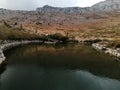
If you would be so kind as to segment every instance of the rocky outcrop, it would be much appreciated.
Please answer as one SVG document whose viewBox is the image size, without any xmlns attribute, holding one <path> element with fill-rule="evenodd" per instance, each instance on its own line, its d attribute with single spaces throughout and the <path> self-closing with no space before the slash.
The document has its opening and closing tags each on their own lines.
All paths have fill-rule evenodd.
<svg viewBox="0 0 120 90">
<path fill-rule="evenodd" d="M 28 18 L 30 17 L 25 15 L 35 15 L 38 13 L 36 12 L 47 13 L 59 13 L 72 14 L 76 14 L 74 13 L 80 14 L 92 12 L 108 11 L 110 11 L 119 10 L 120 8 L 120 0 L 105 0 L 107 1 L 103 1 L 96 4 L 91 7 L 82 7 L 84 8 L 80 7 L 63 7 L 65 8 L 59 7 L 54 7 L 47 5 L 46 5 L 42 7 L 37 8 L 36 11 L 27 11 L 13 10 L 9 10 L 1 8 L 0 11 L 0 17 L 7 18 L 18 16 L 23 18 L 25 16 L 27 18 Z"/>
<path fill-rule="evenodd" d="M 99 43 L 96 43 L 92 44 L 93 48 L 98 49 L 96 50 L 103 51 L 105 53 L 118 58 L 120 59 L 120 48 L 115 49 L 109 48 L 105 45 Z"/>
<path fill-rule="evenodd" d="M 98 11 L 109 11 L 113 10 L 120 9 L 120 0 L 104 0 L 106 1 L 102 1 L 90 7 L 82 7 L 84 8 L 80 7 L 63 7 L 65 8 L 58 7 L 54 7 L 47 5 L 46 5 L 42 7 L 37 8 L 36 11 L 39 12 L 37 11 L 45 13 L 46 11 L 46 13 L 50 12 L 63 13 L 85 13 L 91 11 L 95 12 Z M 4 15 L 2 16 L 7 15 L 12 15 L 10 14 L 18 15 L 22 13 L 23 14 L 30 13 L 34 11 L 25 11 L 13 10 L 9 10 L 1 8 L 0 11 L 0 15 Z"/>
<path fill-rule="evenodd" d="M 0 65 L 3 61 L 4 63 L 5 57 L 3 53 L 3 51 L 4 50 L 0 49 Z"/>
<path fill-rule="evenodd" d="M 107 50 L 106 46 L 98 43 L 96 43 L 92 44 L 93 47 L 98 50 L 103 51 Z"/>
<path fill-rule="evenodd" d="M 111 11 L 120 10 L 120 0 L 105 0 L 107 1 L 103 1 L 96 4 L 91 7 L 83 7 L 85 8 L 79 7 L 67 7 L 63 8 L 59 7 L 54 7 L 46 5 L 42 7 L 36 9 L 36 11 L 27 11 L 13 10 L 9 10 L 1 8 L 0 11 L 0 18 L 3 18 L 1 19 L 0 20 L 11 18 L 12 18 L 14 21 L 16 17 L 18 21 L 19 20 L 18 18 L 19 16 L 20 20 L 22 20 L 21 22 L 27 19 L 28 20 L 32 21 L 37 20 L 38 16 L 39 15 L 43 14 L 44 16 L 44 14 L 53 13 L 53 14 L 57 13 L 72 14 L 77 14 L 75 13 L 79 14 L 88 13 L 92 13 L 104 11 Z M 41 17 L 42 16 L 38 17 L 41 18 Z M 42 17 L 44 17 L 43 15 Z"/>
<path fill-rule="evenodd" d="M 84 13 L 89 12 L 89 7 L 82 8 L 80 7 L 70 7 L 64 8 L 58 7 L 54 7 L 46 5 L 43 7 L 39 8 L 38 7 L 36 11 L 44 13 L 64 13 L 68 14 L 75 13 L 73 14 L 77 13 L 81 13 L 80 14 Z"/>
<path fill-rule="evenodd" d="M 94 5 L 90 8 L 92 10 L 90 11 L 98 12 L 103 11 L 101 12 L 106 11 L 112 11 L 119 10 L 120 8 L 120 0 L 105 0 L 107 1 L 103 1 Z"/>
<path fill-rule="evenodd" d="M 102 10 L 102 12 L 106 11 L 104 12 L 108 11 L 112 11 L 120 9 L 120 0 L 105 0 L 107 1 L 103 1 L 96 4 L 91 7 L 87 7 L 83 8 L 79 7 L 68 7 L 66 8 L 54 7 L 46 5 L 43 7 L 37 8 L 38 13 L 39 12 L 46 13 L 69 13 L 67 14 L 74 13 L 78 13 L 82 14 L 82 13 L 97 12 L 101 12 Z"/>
</svg>

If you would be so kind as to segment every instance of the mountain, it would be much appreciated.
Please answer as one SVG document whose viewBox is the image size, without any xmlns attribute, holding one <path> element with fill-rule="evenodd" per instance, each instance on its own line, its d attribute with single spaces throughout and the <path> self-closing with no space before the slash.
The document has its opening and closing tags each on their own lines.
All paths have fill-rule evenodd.
<svg viewBox="0 0 120 90">
<path fill-rule="evenodd" d="M 120 11 L 120 0 L 105 0 L 107 1 L 103 1 L 96 4 L 90 7 L 83 7 L 85 8 L 79 7 L 67 7 L 63 8 L 59 7 L 54 7 L 47 5 L 44 6 L 36 9 L 36 11 L 27 11 L 13 10 L 2 9 L 1 7 L 0 11 L 0 17 L 4 17 L 8 16 L 8 17 L 24 14 L 31 12 L 36 13 L 40 12 L 38 13 L 57 13 L 72 14 L 81 14 L 88 13 L 103 12 L 118 11 Z"/>
<path fill-rule="evenodd" d="M 91 10 L 94 11 L 100 12 L 101 11 L 110 11 L 119 10 L 120 8 L 120 0 L 105 0 L 107 1 L 103 1 L 96 4 L 91 7 Z"/>
<path fill-rule="evenodd" d="M 87 7 L 83 8 L 79 7 L 70 7 L 64 8 L 58 7 L 54 7 L 46 5 L 43 7 L 37 8 L 37 11 L 45 13 L 54 13 L 52 12 L 57 13 L 69 13 L 67 14 L 72 13 L 78 13 L 83 14 L 81 13 L 95 12 L 102 12 L 118 10 L 120 9 L 120 0 L 105 0 L 107 1 L 103 1 L 96 4 L 91 7 Z"/>
<path fill-rule="evenodd" d="M 64 8 L 58 7 L 54 7 L 47 5 L 45 5 L 45 6 L 41 8 L 37 8 L 37 10 L 35 11 L 46 13 L 53 13 L 51 12 L 58 13 L 67 13 L 65 14 L 70 13 L 68 14 L 73 13 L 84 13 L 89 11 L 89 7 L 82 8 L 80 7 L 70 7 Z"/>
<path fill-rule="evenodd" d="M 0 9 L 0 24 L 8 23 L 11 27 L 18 27 L 18 28 L 22 26 L 25 30 L 25 31 L 33 33 L 42 34 L 43 34 L 60 33 L 64 34 L 67 32 L 73 34 L 82 36 L 84 32 L 86 35 L 86 37 L 91 36 L 90 34 L 87 35 L 86 33 L 90 32 L 94 32 L 90 30 L 99 30 L 108 27 L 110 27 L 118 25 L 120 21 L 120 1 L 118 0 L 107 0 L 98 3 L 90 7 L 80 8 L 82 7 L 54 7 L 46 5 L 42 7 L 38 8 L 34 11 L 26 11 L 14 10 Z M 98 36 L 100 35 L 95 34 Z"/>
</svg>

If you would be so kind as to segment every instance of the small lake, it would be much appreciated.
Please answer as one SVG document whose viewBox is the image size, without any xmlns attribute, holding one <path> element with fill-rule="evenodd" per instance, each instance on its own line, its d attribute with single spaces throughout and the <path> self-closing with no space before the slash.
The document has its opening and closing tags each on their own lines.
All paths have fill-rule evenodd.
<svg viewBox="0 0 120 90">
<path fill-rule="evenodd" d="M 34 44 L 31 44 L 27 45 L 22 45 L 18 46 L 6 51 L 5 54 L 7 58 L 7 60 L 6 58 L 7 64 L 4 68 L 6 69 L 0 74 L 0 90 L 120 90 L 120 62 L 115 61 L 112 57 L 103 53 L 97 51 L 92 48 L 91 46 L 87 45 L 82 45 L 78 44 L 74 45 L 75 44 L 67 45 L 50 45 Z"/>
</svg>

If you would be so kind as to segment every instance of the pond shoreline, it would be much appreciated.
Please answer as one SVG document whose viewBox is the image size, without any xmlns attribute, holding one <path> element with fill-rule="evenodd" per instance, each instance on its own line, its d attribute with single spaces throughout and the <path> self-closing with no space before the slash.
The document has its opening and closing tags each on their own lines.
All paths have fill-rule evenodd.
<svg viewBox="0 0 120 90">
<path fill-rule="evenodd" d="M 92 46 L 93 48 L 99 51 L 101 51 L 105 53 L 105 54 L 109 54 L 111 56 L 116 57 L 119 61 L 120 57 L 120 48 L 115 48 L 117 49 L 107 47 L 105 44 L 95 43 L 93 43 Z"/>
<path fill-rule="evenodd" d="M 0 65 L 4 63 L 6 58 L 4 54 L 4 51 L 16 46 L 24 44 L 36 43 L 47 44 L 52 44 L 63 43 L 65 42 L 53 41 L 49 41 L 35 40 L 0 40 Z M 79 43 L 76 41 L 69 41 L 66 43 Z"/>
<path fill-rule="evenodd" d="M 42 43 L 42 41 L 38 40 L 29 40 L 17 41 L 5 40 L 5 42 L 4 40 L 2 44 L 0 44 L 0 65 L 4 62 L 6 58 L 4 54 L 4 51 L 10 48 L 23 44 L 36 43 Z"/>
<path fill-rule="evenodd" d="M 47 44 L 52 44 L 61 43 L 63 42 L 55 41 L 49 41 L 35 40 L 0 40 L 0 65 L 4 63 L 6 58 L 4 54 L 4 51 L 16 46 L 24 44 L 36 43 Z M 69 41 L 70 43 L 74 41 Z M 76 43 L 75 40 L 74 43 Z"/>
<path fill-rule="evenodd" d="M 19 41 L 15 40 L 4 40 L 3 43 L 0 43 L 0 65 L 4 62 L 6 58 L 4 54 L 4 51 L 8 49 L 22 44 L 37 43 L 51 44 L 55 44 L 59 42 L 57 42 L 53 41 L 55 42 L 45 41 L 44 42 L 40 40 L 23 40 Z M 97 43 L 94 41 L 90 41 L 92 40 L 88 41 L 90 40 L 85 41 L 87 40 L 80 42 L 77 43 L 84 44 L 89 44 L 95 49 L 99 51 L 101 51 L 105 53 L 105 54 L 109 54 L 110 55 L 118 58 L 119 60 L 120 58 L 120 48 L 115 49 L 109 48 L 104 45 L 99 43 L 98 41 Z"/>
</svg>

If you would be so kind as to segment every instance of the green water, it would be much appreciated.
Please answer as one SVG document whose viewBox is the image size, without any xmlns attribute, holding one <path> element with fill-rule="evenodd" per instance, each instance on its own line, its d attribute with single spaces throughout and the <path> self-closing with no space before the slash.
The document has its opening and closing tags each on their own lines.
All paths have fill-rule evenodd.
<svg viewBox="0 0 120 90">
<path fill-rule="evenodd" d="M 29 45 L 23 45 L 10 49 L 5 52 L 7 64 L 4 68 L 5 68 L 4 72 L 1 73 L 0 78 L 0 90 L 120 90 L 120 62 L 115 61 L 113 58 L 108 55 L 102 53 L 95 50 L 90 46 L 82 45 L 49 45 L 31 44 Z"/>
</svg>

